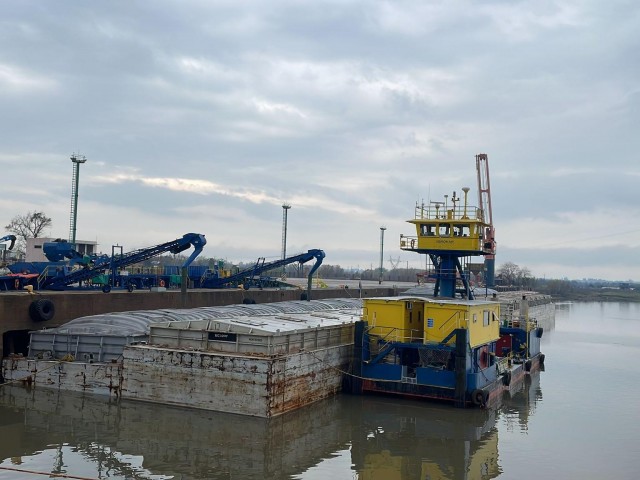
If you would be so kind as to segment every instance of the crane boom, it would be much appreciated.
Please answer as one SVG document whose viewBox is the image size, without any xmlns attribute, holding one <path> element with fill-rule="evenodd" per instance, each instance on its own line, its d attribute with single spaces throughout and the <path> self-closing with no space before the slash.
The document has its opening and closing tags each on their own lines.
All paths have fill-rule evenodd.
<svg viewBox="0 0 640 480">
<path fill-rule="evenodd" d="M 478 183 L 478 196 L 479 206 L 483 211 L 484 219 L 487 224 L 493 227 L 492 209 L 491 202 L 491 194 L 489 173 L 488 156 L 485 154 L 478 154 L 476 157 L 477 179 Z"/>
<path fill-rule="evenodd" d="M 493 287 L 495 283 L 495 256 L 496 250 L 495 231 L 492 212 L 490 180 L 488 158 L 488 154 L 476 154 L 476 163 L 478 187 L 478 199 L 485 223 L 489 226 L 485 229 L 483 237 L 484 249 L 489 252 L 485 256 L 485 261 L 486 273 L 485 284 L 489 287 Z"/>
</svg>

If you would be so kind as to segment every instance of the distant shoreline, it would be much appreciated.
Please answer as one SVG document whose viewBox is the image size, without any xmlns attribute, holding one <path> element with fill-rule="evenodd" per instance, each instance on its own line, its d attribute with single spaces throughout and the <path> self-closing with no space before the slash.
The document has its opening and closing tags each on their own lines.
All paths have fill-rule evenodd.
<svg viewBox="0 0 640 480">
<path fill-rule="evenodd" d="M 551 295 L 554 300 L 567 301 L 587 301 L 610 302 L 640 302 L 640 291 L 632 290 L 613 290 L 591 289 L 583 289 L 585 290 L 574 291 L 570 293 L 560 295 L 552 294 Z"/>
</svg>

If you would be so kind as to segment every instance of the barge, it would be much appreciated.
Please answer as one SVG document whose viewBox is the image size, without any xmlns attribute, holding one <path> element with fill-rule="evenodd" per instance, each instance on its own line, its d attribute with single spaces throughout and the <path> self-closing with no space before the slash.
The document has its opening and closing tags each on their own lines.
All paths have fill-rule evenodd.
<svg viewBox="0 0 640 480">
<path fill-rule="evenodd" d="M 2 372 L 5 380 L 40 387 L 99 394 L 112 397 L 270 418 L 333 395 L 341 390 L 344 371 L 348 369 L 353 347 L 353 324 L 361 319 L 361 299 L 329 299 L 321 301 L 297 301 L 177 310 L 161 310 L 126 312 L 84 317 L 57 328 L 32 332 L 28 357 L 11 356 L 4 359 Z"/>
</svg>

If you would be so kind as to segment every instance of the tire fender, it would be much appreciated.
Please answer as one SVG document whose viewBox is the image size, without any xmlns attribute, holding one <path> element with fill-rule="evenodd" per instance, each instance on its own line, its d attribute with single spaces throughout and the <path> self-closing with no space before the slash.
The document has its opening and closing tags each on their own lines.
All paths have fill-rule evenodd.
<svg viewBox="0 0 640 480">
<path fill-rule="evenodd" d="M 482 407 L 486 405 L 488 400 L 489 394 L 483 390 L 481 389 L 477 389 L 472 392 L 471 397 L 473 404 Z"/>
<path fill-rule="evenodd" d="M 32 320 L 38 322 L 51 320 L 55 315 L 55 306 L 52 300 L 45 299 L 41 299 L 32 302 L 29 307 L 29 314 Z"/>
</svg>

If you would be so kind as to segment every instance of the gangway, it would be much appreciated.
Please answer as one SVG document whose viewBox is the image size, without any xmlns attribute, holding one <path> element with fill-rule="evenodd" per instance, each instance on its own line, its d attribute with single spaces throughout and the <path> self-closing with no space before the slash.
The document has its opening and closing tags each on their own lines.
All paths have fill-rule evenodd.
<svg viewBox="0 0 640 480">
<path fill-rule="evenodd" d="M 165 243 L 150 247 L 136 250 L 123 254 L 106 257 L 99 257 L 94 263 L 90 263 L 81 268 L 60 276 L 49 277 L 42 283 L 42 288 L 53 290 L 62 290 L 69 285 L 89 280 L 109 270 L 113 273 L 118 269 L 128 266 L 168 252 L 174 254 L 178 254 L 193 246 L 194 250 L 182 266 L 184 268 L 188 267 L 202 251 L 206 241 L 204 234 L 188 233 L 182 237 Z M 110 290 L 109 285 L 105 285 L 102 290 L 106 292 Z"/>
<path fill-rule="evenodd" d="M 310 299 L 312 276 L 321 265 L 325 255 L 324 251 L 319 249 L 311 249 L 306 252 L 283 259 L 265 263 L 265 259 L 261 257 L 253 266 L 237 273 L 226 277 L 210 277 L 205 279 L 202 284 L 202 288 L 222 288 L 226 286 L 242 284 L 246 289 L 260 281 L 260 277 L 262 273 L 280 268 L 292 263 L 299 262 L 301 265 L 315 258 L 316 262 L 309 272 L 308 277 L 307 299 Z"/>
</svg>

